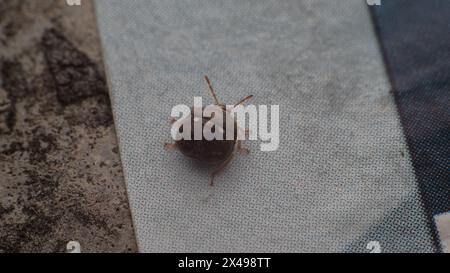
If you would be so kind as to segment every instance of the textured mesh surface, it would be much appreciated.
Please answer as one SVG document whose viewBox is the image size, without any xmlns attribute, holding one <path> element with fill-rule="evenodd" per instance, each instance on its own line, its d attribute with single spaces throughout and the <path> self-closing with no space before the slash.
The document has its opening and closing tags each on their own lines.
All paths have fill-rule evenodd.
<svg viewBox="0 0 450 273">
<path fill-rule="evenodd" d="M 430 233 L 418 196 L 415 179 L 375 37 L 365 2 L 357 0 L 335 1 L 316 0 L 306 1 L 176 1 L 172 0 L 158 1 L 139 0 L 129 1 L 96 0 L 97 12 L 112 93 L 113 105 L 130 200 L 140 248 L 142 252 L 167 251 L 248 251 L 254 252 L 303 251 L 366 251 L 368 241 L 378 240 L 384 252 L 407 251 L 434 251 Z M 162 143 L 170 139 L 169 115 L 172 107 L 180 103 L 193 104 L 193 96 L 207 96 L 207 89 L 202 77 L 205 73 L 210 76 L 221 100 L 226 103 L 232 103 L 249 94 L 255 95 L 254 104 L 280 104 L 280 149 L 269 153 L 259 151 L 259 142 L 246 142 L 253 152 L 248 156 L 237 156 L 212 187 L 208 187 L 209 169 L 195 165 L 176 152 L 165 152 Z"/>
</svg>

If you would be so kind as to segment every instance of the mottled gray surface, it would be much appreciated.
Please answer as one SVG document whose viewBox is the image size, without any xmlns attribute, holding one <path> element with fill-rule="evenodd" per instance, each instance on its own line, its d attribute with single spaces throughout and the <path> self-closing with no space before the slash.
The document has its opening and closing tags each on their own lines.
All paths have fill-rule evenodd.
<svg viewBox="0 0 450 273">
<path fill-rule="evenodd" d="M 67 242 L 74 240 L 80 243 L 82 252 L 132 252 L 137 250 L 126 192 L 103 67 L 93 7 L 89 1 L 83 0 L 82 7 L 69 7 L 62 1 L 45 0 L 34 1 L 0 0 L 0 252 L 65 252 Z"/>
<path fill-rule="evenodd" d="M 124 167 L 140 250 L 145 252 L 164 251 L 248 251 L 268 252 L 289 251 L 353 251 L 364 252 L 369 241 L 378 240 L 384 252 L 407 251 L 433 251 L 430 234 L 418 196 L 415 179 L 376 41 L 364 1 L 357 0 L 335 1 L 322 0 L 250 1 L 151 1 L 145 0 L 125 1 L 97 0 L 97 13 L 112 89 L 113 105 Z M 254 104 L 279 104 L 281 111 L 281 143 L 278 151 L 267 153 L 258 151 L 258 142 L 246 143 L 253 149 L 250 156 L 236 158 L 225 172 L 218 178 L 214 187 L 208 187 L 208 170 L 192 164 L 178 153 L 166 153 L 161 144 L 170 138 L 168 119 L 172 107 L 178 103 L 193 104 L 193 96 L 206 96 L 207 90 L 202 78 L 205 73 L 210 76 L 222 101 L 228 104 L 250 93 L 255 95 Z"/>
</svg>

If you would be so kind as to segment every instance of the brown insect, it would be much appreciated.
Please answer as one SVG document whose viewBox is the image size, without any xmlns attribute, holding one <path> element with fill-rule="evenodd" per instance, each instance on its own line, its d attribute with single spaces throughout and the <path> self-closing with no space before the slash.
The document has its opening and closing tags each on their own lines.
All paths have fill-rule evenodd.
<svg viewBox="0 0 450 273">
<path fill-rule="evenodd" d="M 213 186 L 215 176 L 221 172 L 230 162 L 232 160 L 235 149 L 244 154 L 249 154 L 249 149 L 242 147 L 241 140 L 237 139 L 238 130 L 242 130 L 234 119 L 234 138 L 231 140 L 226 140 L 226 123 L 227 111 L 225 105 L 220 103 L 210 82 L 209 77 L 204 76 L 215 103 L 213 104 L 219 106 L 221 110 L 222 108 L 224 120 L 222 126 L 214 124 L 211 131 L 220 130 L 223 134 L 223 140 L 219 140 L 215 139 L 211 140 L 206 140 L 202 134 L 202 140 L 194 140 L 194 130 L 191 130 L 191 140 L 180 139 L 174 143 L 165 143 L 165 147 L 170 150 L 173 149 L 179 149 L 184 155 L 197 161 L 215 166 L 215 168 L 211 174 L 210 185 Z M 202 129 L 211 118 L 203 116 L 201 120 L 194 116 L 193 108 L 191 108 L 191 115 L 186 118 L 191 119 L 191 128 L 194 128 L 194 122 L 202 122 Z M 242 104 L 253 97 L 252 95 L 246 97 L 233 106 L 235 107 Z M 177 120 L 172 119 L 172 123 Z M 247 135 L 248 130 L 244 130 Z M 183 129 L 182 125 L 179 129 Z"/>
</svg>

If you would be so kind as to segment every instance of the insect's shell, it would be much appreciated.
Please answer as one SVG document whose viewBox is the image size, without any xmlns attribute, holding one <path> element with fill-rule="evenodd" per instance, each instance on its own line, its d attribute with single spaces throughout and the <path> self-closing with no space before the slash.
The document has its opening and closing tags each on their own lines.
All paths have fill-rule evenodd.
<svg viewBox="0 0 450 273">
<path fill-rule="evenodd" d="M 202 130 L 210 118 L 204 117 L 199 117 L 193 114 L 196 113 L 192 107 L 191 111 L 191 115 L 186 118 L 191 120 L 191 140 L 185 140 L 183 139 L 176 142 L 179 149 L 184 155 L 205 163 L 216 164 L 224 161 L 229 158 L 232 154 L 235 146 L 238 133 L 238 127 L 234 119 L 232 122 L 234 125 L 234 140 L 226 140 L 226 120 L 231 117 L 223 110 L 223 122 L 222 127 L 214 125 L 212 132 L 215 130 L 220 130 L 223 134 L 223 140 L 206 140 L 203 136 L 201 140 L 194 140 L 194 123 L 202 123 Z M 183 130 L 183 126 L 181 126 L 181 131 Z"/>
</svg>

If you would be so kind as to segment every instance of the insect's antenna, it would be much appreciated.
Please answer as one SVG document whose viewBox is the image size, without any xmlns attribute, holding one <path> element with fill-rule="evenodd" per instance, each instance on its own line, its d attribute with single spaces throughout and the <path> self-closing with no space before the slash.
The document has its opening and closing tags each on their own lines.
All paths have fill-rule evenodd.
<svg viewBox="0 0 450 273">
<path fill-rule="evenodd" d="M 250 95 L 246 97 L 234 105 L 234 107 L 236 107 L 241 104 L 242 104 L 246 101 L 252 98 L 253 96 L 254 95 Z"/>
<path fill-rule="evenodd" d="M 216 95 L 214 91 L 210 81 L 208 77 L 205 75 L 204 77 L 207 83 L 213 97 L 216 105 L 219 105 L 220 104 Z"/>
</svg>

